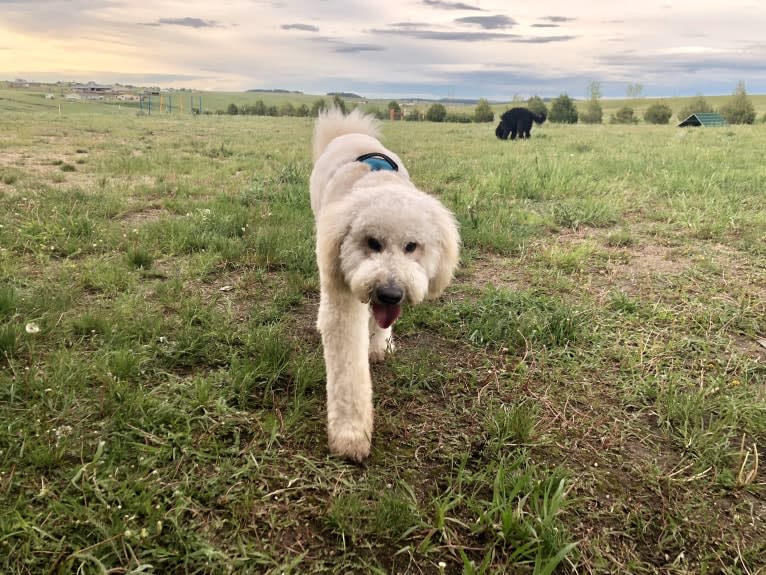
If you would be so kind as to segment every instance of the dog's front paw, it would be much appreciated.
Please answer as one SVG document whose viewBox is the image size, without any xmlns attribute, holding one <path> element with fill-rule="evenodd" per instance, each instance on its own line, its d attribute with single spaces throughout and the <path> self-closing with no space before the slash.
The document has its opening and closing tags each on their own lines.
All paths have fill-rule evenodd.
<svg viewBox="0 0 766 575">
<path fill-rule="evenodd" d="M 393 353 L 395 349 L 395 347 L 392 336 L 387 338 L 378 338 L 380 339 L 372 338 L 369 350 L 369 358 L 372 363 L 382 362 L 385 358 L 386 354 Z"/>
<path fill-rule="evenodd" d="M 369 354 L 369 360 L 373 363 L 377 363 L 382 362 L 385 358 L 386 352 L 386 348 L 380 349 L 372 349 L 371 347 Z"/>
<path fill-rule="evenodd" d="M 333 426 L 328 429 L 330 451 L 334 454 L 356 462 L 362 462 L 370 455 L 371 435 L 371 431 L 367 430 L 347 424 L 342 424 Z"/>
</svg>

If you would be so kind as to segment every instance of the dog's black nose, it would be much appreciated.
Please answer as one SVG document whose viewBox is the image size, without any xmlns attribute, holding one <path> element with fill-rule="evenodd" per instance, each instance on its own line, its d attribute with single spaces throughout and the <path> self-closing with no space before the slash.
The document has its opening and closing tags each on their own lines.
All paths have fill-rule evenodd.
<svg viewBox="0 0 766 575">
<path fill-rule="evenodd" d="M 377 287 L 375 294 L 379 302 L 385 304 L 394 305 L 400 303 L 403 297 L 403 290 L 395 286 Z"/>
</svg>

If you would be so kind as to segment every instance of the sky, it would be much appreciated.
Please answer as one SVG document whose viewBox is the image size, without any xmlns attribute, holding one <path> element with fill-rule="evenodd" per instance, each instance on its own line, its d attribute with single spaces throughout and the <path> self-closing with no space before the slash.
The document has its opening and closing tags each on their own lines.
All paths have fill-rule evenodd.
<svg viewBox="0 0 766 575">
<path fill-rule="evenodd" d="M 730 95 L 741 81 L 749 94 L 766 94 L 766 2 L 760 0 L 543 0 L 516 2 L 505 0 L 272 0 L 0 0 L 0 79 L 13 80 L 98 82 L 233 92 L 254 89 L 288 89 L 306 93 L 351 92 L 370 98 L 486 98 L 500 102 L 529 95 L 587 97 L 590 83 L 598 81 L 603 97 L 625 97 L 629 86 L 640 86 L 642 96 Z"/>
</svg>

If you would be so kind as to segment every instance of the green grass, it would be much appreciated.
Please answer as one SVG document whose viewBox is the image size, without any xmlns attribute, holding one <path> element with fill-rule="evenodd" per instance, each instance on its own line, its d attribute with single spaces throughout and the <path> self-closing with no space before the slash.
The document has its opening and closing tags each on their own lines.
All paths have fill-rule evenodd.
<svg viewBox="0 0 766 575">
<path fill-rule="evenodd" d="M 444 200 L 460 221 L 464 255 L 456 280 L 441 300 L 405 310 L 397 325 L 397 352 L 374 370 L 376 425 L 371 458 L 363 467 L 330 458 L 325 442 L 323 350 L 314 326 L 319 294 L 308 193 L 311 120 L 291 118 L 143 115 L 109 105 L 59 103 L 12 91 L 0 104 L 0 376 L 0 571 L 4 573 L 637 573 L 758 573 L 766 569 L 765 489 L 762 460 L 766 436 L 766 350 L 756 341 L 766 336 L 766 219 L 762 205 L 766 171 L 762 158 L 763 125 L 701 131 L 649 126 L 536 126 L 529 142 L 499 142 L 491 125 L 384 123 L 385 142 L 403 158 L 416 184 Z"/>
</svg>

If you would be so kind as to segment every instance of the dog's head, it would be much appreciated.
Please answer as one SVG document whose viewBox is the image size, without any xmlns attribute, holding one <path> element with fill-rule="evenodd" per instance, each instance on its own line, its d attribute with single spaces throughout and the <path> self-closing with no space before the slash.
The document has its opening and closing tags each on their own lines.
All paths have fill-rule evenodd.
<svg viewBox="0 0 766 575">
<path fill-rule="evenodd" d="M 495 131 L 495 134 L 498 139 L 507 139 L 508 135 L 508 134 L 507 130 L 506 130 L 503 122 L 501 121 L 498 125 Z"/>
<path fill-rule="evenodd" d="M 317 221 L 317 252 L 320 269 L 327 280 L 342 283 L 360 302 L 370 302 L 378 326 L 388 328 L 398 317 L 402 304 L 417 304 L 427 298 L 438 297 L 451 281 L 459 256 L 459 236 L 455 218 L 437 199 L 414 188 L 411 184 L 386 175 L 366 177 L 365 185 L 356 189 L 341 201 L 335 202 L 323 209 Z"/>
</svg>

